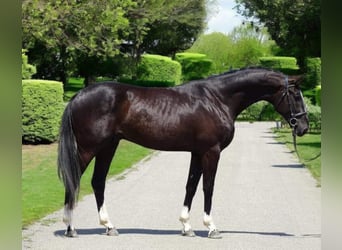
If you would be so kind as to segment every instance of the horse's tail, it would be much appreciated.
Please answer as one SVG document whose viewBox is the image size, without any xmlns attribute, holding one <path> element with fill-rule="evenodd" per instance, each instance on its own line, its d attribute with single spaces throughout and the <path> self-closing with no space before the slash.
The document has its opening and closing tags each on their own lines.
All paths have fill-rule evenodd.
<svg viewBox="0 0 342 250">
<path fill-rule="evenodd" d="M 65 188 L 65 204 L 70 209 L 74 208 L 76 201 L 78 197 L 80 182 L 81 174 L 81 160 L 79 156 L 78 148 L 72 124 L 71 105 L 72 102 L 70 101 L 65 110 L 63 114 L 61 123 L 58 150 L 58 158 L 57 162 L 58 166 L 58 174 L 59 178 L 63 181 Z"/>
</svg>

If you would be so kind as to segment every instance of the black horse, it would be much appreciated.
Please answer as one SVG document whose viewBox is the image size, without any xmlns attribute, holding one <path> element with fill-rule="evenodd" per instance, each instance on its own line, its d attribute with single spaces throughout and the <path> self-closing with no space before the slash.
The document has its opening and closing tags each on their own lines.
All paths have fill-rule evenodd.
<svg viewBox="0 0 342 250">
<path fill-rule="evenodd" d="M 260 68 L 247 68 L 169 88 L 146 88 L 110 82 L 95 84 L 84 89 L 74 96 L 65 109 L 62 120 L 58 153 L 58 173 L 65 186 L 65 204 L 64 221 L 67 226 L 66 235 L 71 237 L 76 235 L 72 220 L 72 214 L 77 198 L 81 176 L 91 160 L 95 157 L 95 165 L 92 181 L 92 186 L 95 194 L 99 215 L 100 223 L 106 227 L 108 235 L 118 235 L 117 231 L 109 220 L 104 201 L 105 179 L 113 156 L 120 140 L 125 139 L 152 149 L 174 151 L 191 151 L 191 163 L 186 188 L 186 193 L 180 219 L 183 225 L 183 235 L 195 236 L 189 223 L 189 212 L 201 175 L 203 175 L 204 207 L 204 223 L 209 229 L 208 237 L 219 238 L 220 234 L 216 228 L 210 215 L 215 177 L 221 151 L 231 143 L 234 133 L 234 123 L 237 116 L 250 105 L 261 100 L 265 100 L 273 104 L 276 111 L 285 118 L 298 136 L 304 135 L 308 129 L 308 118 L 303 98 L 299 87 L 300 77 L 287 76 L 282 73 Z"/>
</svg>

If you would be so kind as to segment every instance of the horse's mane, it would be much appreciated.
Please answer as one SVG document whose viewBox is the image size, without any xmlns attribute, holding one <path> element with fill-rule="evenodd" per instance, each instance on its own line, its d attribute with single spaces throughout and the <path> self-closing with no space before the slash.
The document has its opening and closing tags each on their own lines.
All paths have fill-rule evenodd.
<svg viewBox="0 0 342 250">
<path fill-rule="evenodd" d="M 250 67 L 246 67 L 237 69 L 232 69 L 228 71 L 224 72 L 220 74 L 211 75 L 205 79 L 210 79 L 224 76 L 233 75 L 233 74 L 241 72 L 242 73 L 246 73 L 248 69 L 249 70 L 263 70 L 267 72 L 272 72 L 276 73 L 283 74 L 282 72 L 268 68 L 263 67 L 259 66 L 248 66 Z"/>
</svg>

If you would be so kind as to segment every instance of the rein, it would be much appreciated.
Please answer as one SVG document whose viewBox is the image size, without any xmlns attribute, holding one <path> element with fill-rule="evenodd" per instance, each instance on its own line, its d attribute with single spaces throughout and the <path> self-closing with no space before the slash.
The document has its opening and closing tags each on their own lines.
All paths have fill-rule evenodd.
<svg viewBox="0 0 342 250">
<path fill-rule="evenodd" d="M 295 151 L 298 157 L 299 159 L 300 157 L 299 153 L 297 149 L 296 136 L 296 129 L 294 126 L 292 129 L 293 143 Z M 303 159 L 304 162 L 309 162 L 314 160 L 321 156 L 321 150 L 317 155 L 311 158 L 306 160 L 307 159 Z"/>
</svg>

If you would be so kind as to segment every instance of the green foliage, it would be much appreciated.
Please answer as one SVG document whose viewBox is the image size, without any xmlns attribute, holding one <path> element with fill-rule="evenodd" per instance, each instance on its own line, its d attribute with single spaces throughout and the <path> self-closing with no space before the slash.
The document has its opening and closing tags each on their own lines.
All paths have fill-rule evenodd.
<svg viewBox="0 0 342 250">
<path fill-rule="evenodd" d="M 233 51 L 232 46 L 233 48 L 233 43 L 230 37 L 222 33 L 218 32 L 216 32 L 209 34 L 204 34 L 199 37 L 188 51 L 188 52 L 193 53 L 199 53 L 207 55 L 207 57 L 213 61 L 213 66 L 212 73 L 218 74 L 227 71 L 231 65 L 230 57 L 230 53 Z"/>
<path fill-rule="evenodd" d="M 54 1 L 24 0 L 22 3 L 22 40 L 23 46 L 29 50 L 30 59 L 37 65 L 38 72 L 37 77 L 48 79 L 57 79 L 66 83 L 68 75 L 75 70 L 75 65 L 80 55 L 84 54 L 101 58 L 111 57 L 118 54 L 122 41 L 121 35 L 128 33 L 129 21 L 125 15 L 128 8 L 132 5 L 132 1 L 111 0 L 105 1 L 100 0 L 80 1 Z"/>
<path fill-rule="evenodd" d="M 269 40 L 269 35 L 265 29 L 256 30 L 251 26 L 246 23 L 235 28 L 232 32 L 227 35 L 217 32 L 209 34 L 205 34 L 200 36 L 188 51 L 189 52 L 206 54 L 208 58 L 213 61 L 213 66 L 212 73 L 219 74 L 227 71 L 232 68 L 240 68 L 259 64 L 259 59 L 260 57 L 272 55 L 275 45 L 273 40 Z"/>
<path fill-rule="evenodd" d="M 30 79 L 36 72 L 36 68 L 35 66 L 28 63 L 28 56 L 26 54 L 26 50 L 22 49 L 22 79 Z"/>
<path fill-rule="evenodd" d="M 180 83 L 181 79 L 181 65 L 177 62 L 168 57 L 157 55 L 149 55 L 147 54 L 142 56 L 141 60 L 138 65 L 137 70 L 137 79 L 121 79 L 119 80 L 128 83 L 137 85 L 154 87 L 161 86 L 173 86 Z"/>
<path fill-rule="evenodd" d="M 310 130 L 316 130 L 320 131 L 321 127 L 321 107 L 317 105 L 312 104 L 311 100 L 307 97 L 304 97 L 304 99 L 307 109 L 310 126 Z"/>
<path fill-rule="evenodd" d="M 292 57 L 274 56 L 276 57 L 263 57 L 259 58 L 260 65 L 264 67 L 283 72 L 284 74 L 291 75 L 295 75 L 299 73 L 299 67 L 298 67 L 296 58 Z"/>
<path fill-rule="evenodd" d="M 238 117 L 238 120 L 247 121 L 271 121 L 280 120 L 281 116 L 276 112 L 272 104 L 269 103 L 265 101 L 260 101 L 258 102 L 253 104 L 247 108 L 243 111 L 241 113 Z"/>
<path fill-rule="evenodd" d="M 135 71 L 141 55 L 145 53 L 172 56 L 178 51 L 188 49 L 204 28 L 207 10 L 206 3 L 212 0 L 191 0 L 187 1 L 179 0 L 170 1 L 164 0 L 123 0 L 57 1 L 23 0 L 22 7 L 22 35 L 23 47 L 28 48 L 30 59 L 37 67 L 37 77 L 47 79 L 57 79 L 66 83 L 68 77 L 73 75 L 85 77 L 86 81 L 92 77 L 102 75 L 114 75 L 115 77 L 127 74 L 136 76 Z M 122 67 L 118 70 L 115 58 L 123 55 L 130 57 L 124 65 L 133 64 L 128 67 Z M 132 72 L 121 72 L 121 69 Z"/>
<path fill-rule="evenodd" d="M 316 86 L 315 91 L 316 89 L 315 100 L 317 105 L 321 107 L 321 85 L 317 85 L 319 86 Z"/>
<path fill-rule="evenodd" d="M 149 29 L 146 35 L 143 39 L 140 50 L 153 54 L 157 54 L 174 57 L 176 52 L 188 49 L 203 30 L 205 25 L 205 20 L 207 16 L 208 7 L 207 3 L 211 2 L 211 0 L 175 0 L 171 1 L 163 0 L 162 2 L 161 9 L 153 10 L 152 13 L 155 17 L 153 21 L 148 25 Z"/>
<path fill-rule="evenodd" d="M 64 47 L 69 54 L 71 51 L 85 52 L 90 55 L 104 56 L 104 57 L 117 54 L 121 43 L 119 36 L 119 32 L 126 32 L 129 24 L 128 20 L 125 16 L 127 9 L 132 5 L 132 1 L 111 0 L 105 1 L 98 0 L 82 1 L 66 1 L 64 0 L 58 1 L 24 0 L 22 4 L 22 19 L 23 41 L 27 48 L 33 46 L 38 40 L 46 47 L 54 48 L 58 50 Z"/>
<path fill-rule="evenodd" d="M 247 18 L 253 18 L 260 21 L 260 26 L 265 26 L 270 34 L 272 39 L 282 48 L 284 54 L 294 56 L 299 60 L 299 65 L 302 66 L 304 62 L 305 57 L 321 57 L 321 1 L 317 0 L 268 1 L 250 0 L 236 0 L 238 12 Z M 255 22 L 251 22 L 254 26 L 259 25 Z"/>
<path fill-rule="evenodd" d="M 269 35 L 266 29 L 256 29 L 251 25 L 247 23 L 242 24 L 242 25 L 235 27 L 233 31 L 229 35 L 233 41 L 234 47 L 233 45 L 231 57 L 232 64 L 234 68 L 240 68 L 244 67 L 257 65 L 259 62 L 259 58 L 264 56 L 268 56 L 272 55 L 272 51 L 274 47 L 274 41 L 269 39 Z"/>
<path fill-rule="evenodd" d="M 63 86 L 61 82 L 41 80 L 22 80 L 22 140 L 26 143 L 48 143 L 56 141 L 58 137 L 61 116 L 64 108 L 63 97 Z"/>
<path fill-rule="evenodd" d="M 314 58 L 306 58 L 305 61 L 305 65 L 304 69 L 305 73 L 305 80 L 302 84 L 302 88 L 303 90 L 307 90 L 314 89 L 316 86 L 321 85 L 321 59 L 318 57 Z"/>
<path fill-rule="evenodd" d="M 213 66 L 213 61 L 207 58 L 208 57 L 204 54 L 194 53 L 190 53 L 184 52 L 186 53 L 177 53 L 175 57 L 175 60 L 179 62 L 181 64 L 182 68 L 182 78 L 184 82 L 191 81 L 189 80 L 201 79 L 209 76 Z"/>
</svg>

